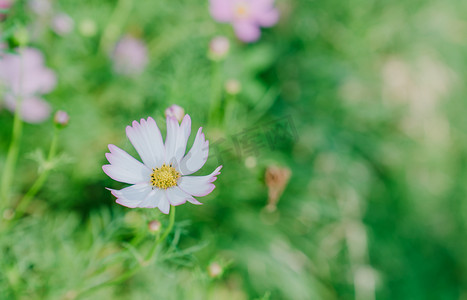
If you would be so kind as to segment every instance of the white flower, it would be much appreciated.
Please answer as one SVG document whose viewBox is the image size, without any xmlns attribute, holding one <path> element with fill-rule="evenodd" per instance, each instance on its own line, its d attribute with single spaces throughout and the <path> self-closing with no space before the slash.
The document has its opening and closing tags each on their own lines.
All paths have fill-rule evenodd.
<svg viewBox="0 0 467 300">
<path fill-rule="evenodd" d="M 188 176 L 200 169 L 205 163 L 208 157 L 209 143 L 202 132 L 202 128 L 199 128 L 191 149 L 185 156 L 187 141 L 191 132 L 191 118 L 186 114 L 180 126 L 174 117 L 167 117 L 167 137 L 164 145 L 161 133 L 155 121 L 150 117 L 146 120 L 141 118 L 140 123 L 133 121 L 132 126 L 127 126 L 126 131 L 128 138 L 140 156 L 143 164 L 123 150 L 113 145 L 109 145 L 110 153 L 105 153 L 110 164 L 102 166 L 104 171 L 112 179 L 133 185 L 120 190 L 109 189 L 116 198 L 118 204 L 133 208 L 137 207 L 152 208 L 158 207 L 163 213 L 168 214 L 170 209 L 170 205 L 177 206 L 187 201 L 196 204 L 201 204 L 192 196 L 204 196 L 212 192 L 215 187 L 213 183 L 219 174 L 222 166 L 217 167 L 210 175 L 202 176 Z"/>
</svg>

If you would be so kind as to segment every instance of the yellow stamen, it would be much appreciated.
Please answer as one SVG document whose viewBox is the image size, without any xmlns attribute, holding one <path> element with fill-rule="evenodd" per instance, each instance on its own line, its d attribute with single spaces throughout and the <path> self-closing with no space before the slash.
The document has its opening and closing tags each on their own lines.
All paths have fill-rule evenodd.
<svg viewBox="0 0 467 300">
<path fill-rule="evenodd" d="M 248 15 L 249 11 L 248 6 L 246 4 L 242 3 L 240 4 L 238 4 L 235 10 L 235 15 L 236 13 L 237 17 L 246 17 Z"/>
<path fill-rule="evenodd" d="M 151 185 L 155 187 L 157 187 L 161 189 L 166 189 L 175 186 L 177 183 L 178 178 L 180 178 L 180 173 L 175 170 L 176 169 L 172 167 L 172 164 L 168 165 L 164 164 L 159 168 L 157 168 L 153 169 L 153 173 L 151 175 Z"/>
</svg>

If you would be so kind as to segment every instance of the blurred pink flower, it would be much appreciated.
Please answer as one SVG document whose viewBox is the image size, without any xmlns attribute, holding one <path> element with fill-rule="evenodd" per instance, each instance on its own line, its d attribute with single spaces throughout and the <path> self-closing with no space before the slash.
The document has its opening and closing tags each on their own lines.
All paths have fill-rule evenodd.
<svg viewBox="0 0 467 300">
<path fill-rule="evenodd" d="M 33 12 L 40 16 L 44 16 L 43 17 L 50 15 L 52 12 L 52 4 L 50 0 L 30 0 L 29 3 L 28 3 Z"/>
<path fill-rule="evenodd" d="M 39 97 L 40 95 L 48 93 L 53 90 L 56 84 L 56 77 L 54 72 L 44 66 L 44 58 L 42 54 L 39 50 L 31 48 L 25 48 L 17 54 L 0 54 L 0 84 L 5 90 L 4 98 L 6 108 L 13 112 L 16 108 L 16 101 L 20 96 L 22 100 L 21 109 L 21 116 L 24 121 L 31 123 L 38 123 L 43 121 L 50 116 L 51 109 L 49 104 Z"/>
<path fill-rule="evenodd" d="M 124 36 L 117 44 L 113 52 L 112 57 L 114 65 L 114 70 L 118 73 L 125 75 L 135 75 L 139 74 L 143 71 L 146 66 L 148 62 L 148 56 L 147 49 L 144 43 L 140 40 L 130 36 Z"/>
<path fill-rule="evenodd" d="M 54 32 L 62 36 L 68 34 L 73 30 L 74 26 L 74 22 L 72 18 L 68 15 L 64 13 L 59 13 L 53 17 L 51 26 Z"/>
<path fill-rule="evenodd" d="M 126 131 L 128 137 L 141 158 L 142 163 L 131 156 L 126 152 L 114 145 L 109 145 L 110 153 L 105 154 L 110 164 L 104 165 L 103 169 L 106 174 L 114 180 L 130 184 L 131 186 L 118 190 L 109 189 L 116 198 L 116 203 L 132 208 L 138 207 L 149 208 L 158 207 L 162 213 L 168 214 L 171 205 L 175 206 L 183 204 L 187 201 L 193 204 L 202 204 L 192 196 L 201 197 L 211 193 L 215 187 L 213 183 L 219 174 L 222 166 L 217 167 L 211 174 L 204 176 L 190 176 L 195 172 L 199 170 L 205 163 L 208 157 L 209 146 L 201 127 L 197 132 L 193 145 L 189 152 L 185 154 L 187 144 L 191 131 L 191 119 L 189 115 L 185 115 L 181 124 L 173 117 L 167 116 L 167 133 L 164 145 L 161 133 L 155 121 L 150 117 L 146 120 L 141 118 L 140 123 L 133 121 L 132 126 L 127 126 Z"/>
<path fill-rule="evenodd" d="M 274 6 L 274 0 L 210 0 L 210 12 L 214 19 L 223 23 L 231 23 L 233 26 L 236 34 L 239 39 L 245 42 L 255 42 L 260 36 L 260 27 L 270 27 L 277 23 L 279 16 L 279 12 Z"/>
<path fill-rule="evenodd" d="M 0 10 L 2 10 L 9 9 L 12 3 L 11 0 L 0 0 Z M 0 13 L 0 21 L 4 19 L 6 16 L 6 14 L 4 13 Z"/>
</svg>

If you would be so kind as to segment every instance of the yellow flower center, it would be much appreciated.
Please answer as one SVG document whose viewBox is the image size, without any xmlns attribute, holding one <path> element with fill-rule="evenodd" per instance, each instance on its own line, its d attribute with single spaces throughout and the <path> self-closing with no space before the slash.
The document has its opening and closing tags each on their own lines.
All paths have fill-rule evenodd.
<svg viewBox="0 0 467 300">
<path fill-rule="evenodd" d="M 240 3 L 236 6 L 235 11 L 235 15 L 239 18 L 244 18 L 248 16 L 249 12 L 249 8 L 247 4 L 245 3 Z"/>
<path fill-rule="evenodd" d="M 168 165 L 164 164 L 159 168 L 157 168 L 153 169 L 153 171 L 151 175 L 151 185 L 155 187 L 157 187 L 161 189 L 166 189 L 175 186 L 177 183 L 178 178 L 180 178 L 180 173 L 175 170 L 176 169 L 172 167 L 172 164 Z"/>
</svg>

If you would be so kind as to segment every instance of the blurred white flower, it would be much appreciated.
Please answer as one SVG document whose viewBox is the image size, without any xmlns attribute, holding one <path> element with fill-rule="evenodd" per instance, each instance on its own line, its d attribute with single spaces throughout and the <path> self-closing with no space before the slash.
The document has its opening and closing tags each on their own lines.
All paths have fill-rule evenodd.
<svg viewBox="0 0 467 300">
<path fill-rule="evenodd" d="M 113 52 L 112 57 L 114 65 L 114 69 L 117 73 L 127 75 L 136 75 L 142 73 L 148 62 L 148 56 L 147 49 L 145 45 L 142 40 L 129 36 L 124 36 L 117 44 Z"/>
<path fill-rule="evenodd" d="M 42 122 L 50 116 L 51 109 L 49 104 L 42 99 L 40 95 L 48 93 L 52 91 L 56 84 L 56 77 L 54 72 L 44 66 L 44 58 L 42 54 L 39 50 L 31 48 L 26 48 L 18 51 L 18 54 L 0 54 L 0 85 L 3 86 L 6 92 L 4 96 L 5 104 L 6 108 L 13 112 L 16 108 L 17 99 L 21 98 L 21 116 L 24 121 L 31 123 L 35 123 Z"/>
<path fill-rule="evenodd" d="M 208 273 L 210 277 L 215 278 L 220 277 L 222 274 L 224 270 L 220 264 L 216 262 L 212 262 L 208 267 Z"/>
<path fill-rule="evenodd" d="M 230 79 L 225 82 L 225 89 L 227 93 L 233 95 L 237 95 L 241 90 L 241 84 L 238 80 L 234 79 Z"/>
<path fill-rule="evenodd" d="M 29 3 L 29 5 L 33 12 L 40 16 L 46 16 L 50 14 L 52 10 L 52 5 L 50 1 L 48 0 L 30 0 Z"/>
<path fill-rule="evenodd" d="M 103 165 L 104 172 L 114 180 L 130 184 L 132 186 L 119 190 L 109 189 L 116 198 L 117 203 L 128 207 L 159 208 L 162 213 L 169 214 L 170 205 L 177 206 L 187 201 L 196 204 L 201 204 L 192 196 L 205 196 L 212 192 L 215 187 L 213 183 L 219 176 L 222 165 L 215 169 L 209 176 L 188 176 L 197 171 L 204 165 L 208 157 L 209 143 L 202 132 L 202 128 L 199 128 L 191 150 L 185 155 L 187 143 L 191 130 L 191 118 L 186 114 L 180 126 L 174 117 L 167 117 L 167 135 L 164 145 L 161 133 L 155 121 L 150 117 L 146 120 L 141 118 L 140 123 L 133 121 L 132 126 L 127 126 L 126 131 L 128 137 L 144 163 L 138 161 L 123 150 L 113 145 L 109 145 L 110 153 L 105 153 L 110 164 Z"/>
<path fill-rule="evenodd" d="M 165 112 L 165 116 L 168 117 L 172 117 L 176 119 L 180 122 L 182 121 L 185 115 L 185 112 L 183 108 L 175 104 L 173 104 L 173 105 L 166 109 Z"/>
<path fill-rule="evenodd" d="M 69 33 L 73 30 L 74 26 L 74 22 L 72 18 L 68 15 L 64 13 L 60 13 L 56 15 L 55 15 L 52 20 L 52 27 L 53 31 L 59 35 L 65 35 Z"/>
</svg>

